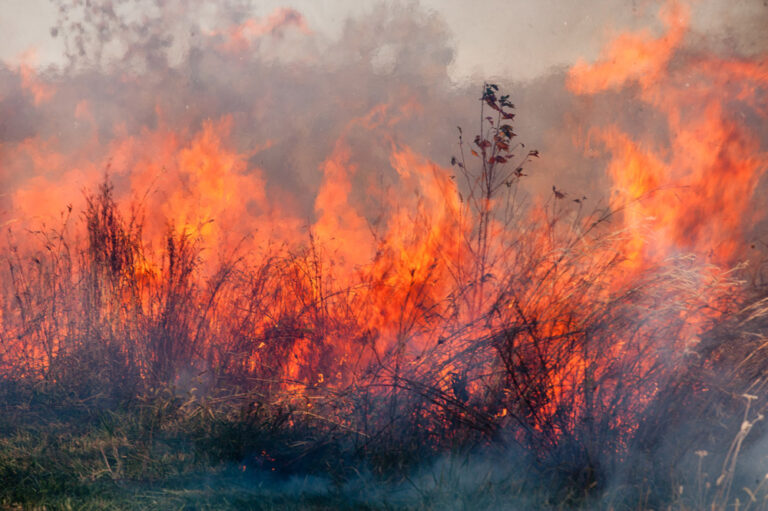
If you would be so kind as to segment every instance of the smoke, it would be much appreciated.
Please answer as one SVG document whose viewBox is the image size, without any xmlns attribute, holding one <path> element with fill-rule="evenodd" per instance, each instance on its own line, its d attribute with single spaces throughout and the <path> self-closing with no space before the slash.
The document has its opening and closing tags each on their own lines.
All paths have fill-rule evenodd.
<svg viewBox="0 0 768 511">
<path fill-rule="evenodd" d="M 678 4 L 649 2 L 599 1 L 588 14 L 583 5 L 544 2 L 524 14 L 515 28 L 514 10 L 492 2 L 490 18 L 473 19 L 467 31 L 502 26 L 511 34 L 505 44 L 522 44 L 529 57 L 513 65 L 507 61 L 505 48 L 457 45 L 463 35 L 454 32 L 457 5 L 449 5 L 444 15 L 429 9 L 430 3 L 381 3 L 344 21 L 336 33 L 318 29 L 300 7 L 280 7 L 256 15 L 249 2 L 194 3 L 179 1 L 102 2 L 62 2 L 52 34 L 64 49 L 64 61 L 47 67 L 37 66 L 31 53 L 16 63 L 0 63 L 0 224 L 18 229 L 56 221 L 69 205 L 82 209 L 82 192 L 109 174 L 118 198 L 142 201 L 150 236 L 161 234 L 168 223 L 198 228 L 214 250 L 224 250 L 248 236 L 260 242 L 305 240 L 308 227 L 353 242 L 356 260 L 365 260 L 377 234 L 387 227 L 386 209 L 393 205 L 414 207 L 427 200 L 418 178 L 402 170 L 391 154 L 399 150 L 420 162 L 432 162 L 449 174 L 460 125 L 470 140 L 478 128 L 477 110 L 484 76 L 455 76 L 462 71 L 487 70 L 516 103 L 518 139 L 543 156 L 527 169 L 523 187 L 530 203 L 559 203 L 572 218 L 604 207 L 622 211 L 628 238 L 651 229 L 653 242 L 644 257 L 668 258 L 692 251 L 727 265 L 751 256 L 744 245 L 765 235 L 764 196 L 768 144 L 766 66 L 768 8 L 761 2 L 739 2 L 727 8 L 715 1 L 696 3 L 687 17 Z M 423 498 L 436 508 L 471 507 L 485 488 L 515 487 L 515 472 L 496 471 L 502 462 L 484 454 L 465 462 L 440 460 L 400 485 L 356 498 L 396 505 Z M 566 42 L 558 29 L 576 23 L 578 43 L 553 56 Z M 311 480 L 311 492 L 324 494 L 326 482 Z M 531 38 L 537 31 L 554 32 L 554 37 Z M 180 374 L 178 385 L 189 388 L 191 379 Z M 534 70 L 515 75 L 515 65 Z"/>
<path fill-rule="evenodd" d="M 278 204 L 301 222 L 311 221 L 313 199 L 323 178 L 320 168 L 343 133 L 359 166 L 367 170 L 358 179 L 369 179 L 373 173 L 387 174 L 386 145 L 406 141 L 442 161 L 448 159 L 447 145 L 428 139 L 426 125 L 443 124 L 445 141 L 453 137 L 456 120 L 450 103 L 467 100 L 449 86 L 446 69 L 452 57 L 444 24 L 414 6 L 382 7 L 366 18 L 348 21 L 338 40 L 312 33 L 299 12 L 281 9 L 262 19 L 247 18 L 240 10 L 220 5 L 211 13 L 201 13 L 178 2 L 149 3 L 138 21 L 118 9 L 125 4 L 93 3 L 78 15 L 63 5 L 58 37 L 65 39 L 69 63 L 64 67 L 39 70 L 23 65 L 2 67 L 2 182 L 5 216 L 49 216 L 79 195 L 79 189 L 94 182 L 107 167 L 121 195 L 144 193 L 151 186 L 156 193 L 170 193 L 163 188 L 189 186 L 191 194 L 202 191 L 202 183 L 190 183 L 189 165 L 184 169 L 178 153 L 193 148 L 209 125 L 211 151 L 227 152 L 232 160 L 220 170 L 261 197 L 247 202 L 246 213 L 257 218 Z M 348 127 L 382 105 L 386 107 L 382 119 L 356 130 Z M 30 204 L 45 191 L 47 208 Z M 210 28 L 199 21 L 211 19 Z"/>
<path fill-rule="evenodd" d="M 151 214 L 168 217 L 169 189 L 185 190 L 187 200 L 199 204 L 195 211 L 173 211 L 177 217 L 209 212 L 204 222 L 222 214 L 224 204 L 206 204 L 207 184 L 191 175 L 196 162 L 180 158 L 181 151 L 200 148 L 207 125 L 211 152 L 228 154 L 231 162 L 219 169 L 231 177 L 220 192 L 248 191 L 253 197 L 239 199 L 238 213 L 249 227 L 276 223 L 294 230 L 314 222 L 319 211 L 314 202 L 324 177 L 322 168 L 339 141 L 349 148 L 350 163 L 360 170 L 352 175 L 350 201 L 370 222 L 377 217 L 377 207 L 369 189 L 397 189 L 398 179 L 386 156 L 393 145 L 405 145 L 444 167 L 456 151 L 456 125 L 474 132 L 480 79 L 455 81 L 457 55 L 484 63 L 491 55 L 498 68 L 492 72 L 509 91 L 518 107 L 518 138 L 546 156 L 531 170 L 527 190 L 541 197 L 554 185 L 576 197 L 588 196 L 590 207 L 605 206 L 612 184 L 605 170 L 612 151 L 594 137 L 594 128 L 613 123 L 633 137 L 649 137 L 648 147 L 670 147 L 667 116 L 631 86 L 575 94 L 565 86 L 569 76 L 562 64 L 599 57 L 600 45 L 619 29 L 636 29 L 648 38 L 659 37 L 666 31 L 654 3 L 602 2 L 601 9 L 570 8 L 555 14 L 555 6 L 546 3 L 522 13 L 523 27 L 563 23 L 584 27 L 572 34 L 581 53 L 552 60 L 553 40 L 542 35 L 538 46 L 525 27 L 520 32 L 534 59 L 553 62 L 550 67 L 521 80 L 507 74 L 503 48 L 457 49 L 457 35 L 451 31 L 458 7 L 449 4 L 442 14 L 414 3 L 381 4 L 344 21 L 338 34 L 315 29 L 297 8 L 280 8 L 256 17 L 248 2 L 224 2 L 204 5 L 147 1 L 132 3 L 103 1 L 86 3 L 60 2 L 57 25 L 51 31 L 64 47 L 67 64 L 38 69 L 31 55 L 17 65 L 4 64 L 0 71 L 1 151 L 2 220 L 54 217 L 108 168 L 120 196 L 141 196 L 152 189 Z M 717 51 L 723 58 L 750 58 L 765 50 L 765 39 L 758 27 L 766 12 L 757 2 L 743 2 L 726 10 L 716 3 L 705 3 L 695 9 L 679 53 L 669 65 L 690 75 L 685 64 L 705 51 Z M 758 124 L 765 111 L 741 103 L 739 113 Z M 384 107 L 381 119 L 359 124 L 378 107 Z M 602 27 L 602 35 L 588 37 L 584 31 Z M 488 31 L 499 25 L 496 19 L 487 22 Z M 477 30 L 478 21 L 472 21 L 466 30 Z"/>
<path fill-rule="evenodd" d="M 226 467 L 219 475 L 199 477 L 189 476 L 183 485 L 204 495 L 222 493 L 237 497 L 246 502 L 273 499 L 277 501 L 325 503 L 328 507 L 342 506 L 381 509 L 404 509 L 485 510 L 504 509 L 515 510 L 556 509 L 557 505 L 549 503 L 543 493 L 537 493 L 535 483 L 529 492 L 521 490 L 521 482 L 532 475 L 530 467 L 523 453 L 507 448 L 501 450 L 445 455 L 425 462 L 404 477 L 384 480 L 365 469 L 358 470 L 343 482 L 335 481 L 331 477 L 305 474 L 289 476 L 280 475 L 257 466 L 242 464 Z"/>
</svg>

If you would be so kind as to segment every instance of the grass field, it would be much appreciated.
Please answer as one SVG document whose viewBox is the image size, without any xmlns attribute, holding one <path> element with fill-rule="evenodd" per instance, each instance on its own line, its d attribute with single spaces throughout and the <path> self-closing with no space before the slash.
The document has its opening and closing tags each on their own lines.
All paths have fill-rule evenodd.
<svg viewBox="0 0 768 511">
<path fill-rule="evenodd" d="M 99 394 L 83 400 L 59 394 L 56 390 L 5 382 L 0 425 L 0 502 L 3 509 L 291 509 L 301 510 L 340 509 L 491 509 L 521 497 L 519 481 L 502 472 L 501 476 L 489 465 L 469 467 L 468 457 L 460 455 L 433 465 L 430 470 L 422 472 L 417 462 L 403 472 L 403 466 L 375 466 L 351 452 L 339 452 L 336 457 L 329 456 L 328 449 L 343 449 L 341 438 L 325 440 L 325 451 L 317 451 L 318 434 L 309 423 L 277 428 L 280 418 L 269 413 L 249 414 L 211 407 L 209 402 L 184 400 L 168 388 L 131 403 L 108 404 L 99 401 Z M 313 451 L 304 449 L 310 443 Z"/>
<path fill-rule="evenodd" d="M 539 471 L 521 451 L 502 448 L 500 442 L 485 449 L 432 453 L 425 449 L 416 457 L 395 459 L 356 452 L 341 431 L 334 432 L 313 421 L 285 420 L 292 412 L 231 406 L 233 401 L 181 395 L 167 387 L 129 402 L 107 402 L 99 394 L 77 399 L 41 385 L 4 382 L 0 420 L 0 509 L 155 509 L 354 510 L 444 509 L 481 510 L 572 509 L 641 510 L 666 509 L 679 511 L 736 509 L 762 509 L 765 502 L 764 482 L 757 481 L 725 498 L 717 492 L 723 477 L 734 477 L 724 469 L 717 481 L 701 471 L 705 453 L 697 452 L 698 466 L 678 475 L 679 486 L 667 493 L 648 479 L 631 479 L 631 485 L 590 487 L 572 480 L 564 485 L 561 475 Z M 731 444 L 741 446 L 748 430 Z M 760 421 L 752 420 L 749 430 Z"/>
</svg>

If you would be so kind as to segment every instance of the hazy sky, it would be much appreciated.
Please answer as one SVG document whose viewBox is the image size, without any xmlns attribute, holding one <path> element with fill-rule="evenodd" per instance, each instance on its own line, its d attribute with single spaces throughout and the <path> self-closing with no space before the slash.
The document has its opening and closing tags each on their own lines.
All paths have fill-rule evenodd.
<svg viewBox="0 0 768 511">
<path fill-rule="evenodd" d="M 652 0 L 591 0 L 583 2 L 560 0 L 486 0 L 476 3 L 463 0 L 421 0 L 401 3 L 417 3 L 436 14 L 446 23 L 455 47 L 455 59 L 451 67 L 452 78 L 458 81 L 475 76 L 488 77 L 502 76 L 513 79 L 529 79 L 539 75 L 552 67 L 570 64 L 580 57 L 588 59 L 596 57 L 602 44 L 618 31 L 653 25 L 659 2 Z M 0 0 L 0 33 L 4 34 L 0 48 L 0 58 L 11 62 L 24 52 L 34 48 L 39 64 L 60 62 L 62 53 L 61 40 L 50 37 L 50 28 L 56 22 L 56 7 L 48 0 Z M 764 0 L 699 0 L 695 5 L 693 20 L 694 29 L 723 37 L 733 46 L 765 45 L 766 38 L 756 42 L 751 25 L 758 29 L 768 18 L 768 3 Z M 304 15 L 310 28 L 333 35 L 340 33 L 347 18 L 369 11 L 382 2 L 351 0 L 259 0 L 251 3 L 254 16 L 265 16 L 278 7 L 293 7 Z M 748 38 L 740 37 L 745 29 L 751 33 Z"/>
<path fill-rule="evenodd" d="M 611 29 L 627 28 L 650 20 L 656 8 L 648 9 L 643 0 L 594 0 L 588 3 L 557 0 L 489 0 L 476 4 L 460 0 L 421 0 L 420 4 L 444 20 L 452 34 L 456 53 L 451 75 L 457 80 L 473 75 L 504 75 L 522 80 L 537 75 L 551 67 L 570 63 L 577 57 L 594 57 L 602 41 L 610 35 Z M 0 0 L 0 33 L 4 34 L 0 49 L 0 58 L 10 62 L 26 51 L 35 48 L 38 64 L 60 62 L 62 53 L 61 40 L 52 38 L 49 30 L 56 22 L 56 7 L 48 0 Z M 340 32 L 346 19 L 372 9 L 377 2 L 362 2 L 358 0 L 260 0 L 254 4 L 254 16 L 265 16 L 279 6 L 293 7 L 304 15 L 311 29 L 335 35 Z"/>
</svg>

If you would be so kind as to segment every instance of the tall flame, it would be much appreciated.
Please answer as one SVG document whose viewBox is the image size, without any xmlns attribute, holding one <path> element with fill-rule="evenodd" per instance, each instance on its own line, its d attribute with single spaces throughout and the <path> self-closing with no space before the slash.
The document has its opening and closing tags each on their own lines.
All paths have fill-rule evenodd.
<svg viewBox="0 0 768 511">
<path fill-rule="evenodd" d="M 603 147 L 610 155 L 610 213 L 622 217 L 624 228 L 612 233 L 595 217 L 585 218 L 562 189 L 524 209 L 515 201 L 525 173 L 512 165 L 512 127 L 505 139 L 493 116 L 480 121 L 494 136 L 475 144 L 508 148 L 508 155 L 472 160 L 452 169 L 440 166 L 403 139 L 401 125 L 424 112 L 419 99 L 406 89 L 368 108 L 358 108 L 336 129 L 312 135 L 329 147 L 305 174 L 312 197 L 270 177 L 261 161 L 270 150 L 284 150 L 283 163 L 306 148 L 292 142 L 294 133 L 259 136 L 248 131 L 265 119 L 248 110 L 212 114 L 169 97 L 157 100 L 150 119 L 125 119 L 104 127 L 95 104 L 86 97 L 66 102 L 51 84 L 24 66 L 15 71 L 36 109 L 60 101 L 73 128 L 34 134 L 1 143 L 2 181 L 10 183 L 11 220 L 19 220 L 14 229 L 33 228 L 59 217 L 64 225 L 37 245 L 8 247 L 11 273 L 37 260 L 26 280 L 13 275 L 0 297 L 0 329 L 13 339 L 32 338 L 21 358 L 35 359 L 42 370 L 56 357 L 78 322 L 64 323 L 62 308 L 27 299 L 19 289 L 50 285 L 59 270 L 67 276 L 49 301 L 62 300 L 60 288 L 81 286 L 89 300 L 71 310 L 96 317 L 105 337 L 118 337 L 109 320 L 128 325 L 122 334 L 157 351 L 147 365 L 163 366 L 163 355 L 201 359 L 243 372 L 261 383 L 305 397 L 307 388 L 348 388 L 376 376 L 398 390 L 428 379 L 430 402 L 468 414 L 468 403 L 494 398 L 507 406 L 481 410 L 494 418 L 511 414 L 529 421 L 528 433 L 544 436 L 552 443 L 615 406 L 625 394 L 636 400 L 627 408 L 634 413 L 652 398 L 666 373 L 665 356 L 675 362 L 706 318 L 703 308 L 715 309 L 730 289 L 719 271 L 686 258 L 691 253 L 721 268 L 741 260 L 751 224 L 763 213 L 750 209 L 768 166 L 764 143 L 744 118 L 768 118 L 768 67 L 766 59 L 729 59 L 688 49 L 690 11 L 686 4 L 670 0 L 659 13 L 666 30 L 659 36 L 646 30 L 617 36 L 594 63 L 578 62 L 567 72 L 567 90 L 581 98 L 622 95 L 654 112 L 663 129 L 650 133 L 623 123 L 590 127 L 585 145 Z M 80 238 L 80 259 L 94 264 L 97 270 L 61 268 L 64 234 L 72 223 L 65 211 L 86 187 L 99 182 L 106 168 L 120 198 L 134 197 L 139 206 L 133 211 L 123 202 L 125 225 L 84 198 L 73 209 L 91 211 L 89 230 L 107 238 L 100 247 Z M 190 66 L 217 66 L 219 59 L 245 59 L 261 38 L 277 36 L 292 27 L 308 38 L 311 33 L 301 15 L 285 8 L 264 21 L 251 20 L 202 36 L 211 61 L 196 55 Z M 509 163 L 511 175 L 482 198 L 457 179 L 458 169 Z M 633 415 L 616 414 L 609 426 L 630 432 Z M 191 86 L 192 98 L 204 104 L 205 87 Z M 123 73 L 124 87 L 137 86 L 136 77 Z M 189 322 L 170 332 L 176 315 Z M 53 261 L 47 270 L 39 255 L 48 253 Z M 691 282 L 692 292 L 669 283 Z M 370 167 L 388 175 L 377 182 Z M 178 336 L 185 349 L 168 345 Z M 680 302 L 679 308 L 658 304 Z"/>
<path fill-rule="evenodd" d="M 601 143 L 614 157 L 607 171 L 614 181 L 611 202 L 615 209 L 625 208 L 625 219 L 634 239 L 628 248 L 639 265 L 645 257 L 654 260 L 678 253 L 693 251 L 719 263 L 731 263 L 743 257 L 746 229 L 758 218 L 749 204 L 768 165 L 768 155 L 761 147 L 761 142 L 745 120 L 746 110 L 765 118 L 767 113 L 765 89 L 768 84 L 768 67 L 765 60 L 728 60 L 709 54 L 690 54 L 682 50 L 690 17 L 688 6 L 672 0 L 661 10 L 660 17 L 666 25 L 666 33 L 656 38 L 646 31 L 620 36 L 605 49 L 599 61 L 593 64 L 578 62 L 568 75 L 568 88 L 579 96 L 609 91 L 628 91 L 644 104 L 663 115 L 666 122 L 664 139 L 633 135 L 617 126 L 596 127 L 590 131 L 590 143 Z"/>
</svg>

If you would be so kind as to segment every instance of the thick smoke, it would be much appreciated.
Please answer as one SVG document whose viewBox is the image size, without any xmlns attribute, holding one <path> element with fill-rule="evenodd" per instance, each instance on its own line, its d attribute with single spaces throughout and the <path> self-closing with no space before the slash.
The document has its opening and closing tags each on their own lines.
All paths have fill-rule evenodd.
<svg viewBox="0 0 768 511">
<path fill-rule="evenodd" d="M 420 190 L 393 165 L 391 151 L 406 147 L 446 170 L 457 149 L 457 125 L 474 136 L 483 77 L 456 80 L 456 38 L 442 16 L 417 3 L 382 3 L 344 23 L 338 35 L 316 30 L 300 9 L 282 8 L 254 17 L 250 2 L 235 0 L 206 5 L 181 1 L 103 2 L 62 2 L 52 36 L 64 42 L 66 63 L 41 69 L 28 62 L 0 65 L 0 225 L 16 229 L 54 222 L 70 203 L 82 207 L 82 189 L 94 187 L 108 173 L 119 198 L 140 200 L 146 209 L 149 231 L 160 232 L 170 223 L 214 223 L 211 245 L 223 245 L 257 233 L 281 240 L 304 239 L 308 227 L 334 212 L 335 202 L 346 202 L 359 213 L 354 226 L 336 220 L 352 235 L 385 229 L 387 204 L 418 204 Z M 671 78 L 647 79 L 652 67 L 626 71 L 625 80 L 578 89 L 566 62 L 521 80 L 505 74 L 504 49 L 481 48 L 498 55 L 495 77 L 517 105 L 516 132 L 527 148 L 537 148 L 543 157 L 527 168 L 524 188 L 531 203 L 552 203 L 552 186 L 566 194 L 563 208 L 574 217 L 594 209 L 645 204 L 640 221 L 659 215 L 661 204 L 679 200 L 680 209 L 702 196 L 713 208 L 691 207 L 689 216 L 658 236 L 669 257 L 703 249 L 703 242 L 722 242 L 728 250 L 719 263 L 762 257 L 743 248 L 765 237 L 764 192 L 768 145 L 766 67 L 768 8 L 755 0 L 724 9 L 718 2 L 701 2 L 662 68 Z M 712 142 L 713 159 L 703 159 L 712 175 L 726 183 L 730 164 L 749 152 L 749 184 L 738 199 L 741 213 L 739 226 L 722 219 L 729 238 L 720 240 L 706 226 L 719 224 L 729 203 L 721 201 L 723 186 L 706 196 L 687 172 L 696 163 L 672 153 L 681 149 L 669 119 L 699 121 L 699 105 L 684 102 L 698 93 L 706 105 L 720 94 L 723 108 L 712 115 L 732 132 L 709 139 L 703 122 L 700 136 Z M 417 474 L 414 492 L 404 485 L 392 494 L 410 501 L 434 490 L 433 503 L 449 503 L 454 477 L 470 485 L 469 495 L 486 485 L 503 487 L 514 474 L 496 474 L 483 457 L 458 466 L 443 460 Z M 610 174 L 612 157 L 631 153 L 600 130 L 615 129 L 636 141 L 637 153 L 669 170 L 653 187 L 667 194 L 654 202 L 622 190 Z M 659 21 L 656 2 L 600 2 L 594 23 L 608 23 L 611 8 L 617 9 L 621 28 L 633 27 L 644 41 L 664 41 L 676 21 Z M 754 64 L 754 76 L 745 72 L 709 91 L 715 71 L 708 67 L 724 61 Z M 595 47 L 589 57 L 610 65 L 612 55 Z M 531 54 L 540 55 L 557 49 L 533 44 Z M 329 183 L 334 171 L 343 174 L 333 188 Z M 567 17 L 579 19 L 574 6 L 568 6 Z M 645 92 L 660 82 L 664 88 Z"/>
<path fill-rule="evenodd" d="M 358 17 L 346 20 L 338 36 L 315 31 L 299 10 L 281 8 L 257 18 L 246 1 L 191 6 L 181 2 L 105 2 L 60 2 L 58 23 L 51 31 L 66 49 L 66 65 L 37 70 L 32 63 L 3 67 L 0 98 L 4 121 L 0 126 L 3 145 L 1 182 L 3 222 L 33 216 L 45 219 L 79 198 L 80 189 L 93 183 L 108 168 L 120 194 L 169 193 L 167 188 L 188 186 L 180 161 L 171 161 L 213 122 L 217 149 L 227 149 L 235 159 L 230 170 L 234 181 L 262 190 L 263 197 L 246 201 L 243 208 L 255 218 L 264 217 L 276 208 L 291 212 L 293 224 L 312 223 L 317 212 L 313 202 L 323 178 L 321 167 L 341 138 L 350 147 L 352 162 L 362 170 L 354 174 L 351 201 L 372 220 L 378 214 L 368 191 L 374 186 L 387 190 L 398 180 L 386 157 L 393 144 L 405 144 L 444 167 L 456 151 L 456 125 L 474 133 L 480 81 L 457 84 L 450 73 L 456 55 L 454 36 L 439 14 L 414 4 L 381 4 Z M 557 68 L 523 83 L 514 76 L 498 76 L 518 106 L 518 139 L 540 150 L 546 158 L 530 169 L 529 190 L 543 196 L 553 185 L 604 206 L 611 184 L 604 171 L 610 151 L 591 140 L 590 128 L 614 123 L 632 136 L 649 137 L 661 147 L 669 146 L 666 119 L 630 86 L 579 96 L 566 90 L 567 69 Z M 716 51 L 727 57 L 750 57 L 765 50 L 765 39 L 755 26 L 766 13 L 756 2 L 744 2 L 724 13 L 717 5 L 707 4 L 694 12 L 681 60 L 695 59 L 698 51 Z M 605 19 L 605 10 L 560 13 L 566 21 L 620 28 L 647 23 L 652 36 L 663 34 L 664 26 L 656 18 L 656 5 L 616 6 L 616 19 Z M 385 117 L 363 127 L 349 126 L 383 105 Z M 544 4 L 528 15 L 539 20 L 551 14 Z M 498 55 L 499 70 L 504 69 L 503 49 L 487 48 L 485 52 Z M 531 51 L 544 57 L 552 50 L 544 43 Z M 42 193 L 47 206 L 30 205 Z M 756 116 L 752 108 L 739 114 Z"/>
<path fill-rule="evenodd" d="M 3 69 L 2 110 L 4 218 L 31 214 L 39 204 L 30 204 L 37 192 L 48 190 L 51 208 L 62 208 L 108 168 L 120 194 L 139 193 L 152 182 L 155 193 L 168 193 L 164 188 L 183 184 L 164 177 L 164 171 L 185 173 L 173 159 L 211 122 L 218 145 L 236 155 L 229 171 L 263 189 L 265 199 L 248 210 L 257 216 L 277 204 L 303 222 L 312 221 L 314 196 L 322 179 L 321 166 L 343 134 L 363 172 L 357 175 L 364 189 L 368 179 L 392 180 L 385 153 L 391 144 L 404 142 L 441 162 L 448 161 L 460 110 L 471 103 L 465 92 L 453 90 L 446 74 L 453 55 L 444 23 L 414 6 L 382 7 L 363 19 L 349 20 L 336 41 L 312 32 L 300 12 L 279 9 L 264 19 L 248 19 L 242 9 L 219 6 L 214 13 L 201 13 L 180 2 L 149 3 L 139 19 L 130 21 L 116 9 L 123 5 L 101 1 L 77 16 L 64 6 L 57 37 L 66 39 L 68 66 L 37 71 L 27 67 Z M 383 107 L 382 118 L 364 127 L 350 129 L 349 124 L 366 117 L 377 107 Z M 202 26 L 200 19 L 209 19 L 211 27 Z"/>
</svg>

